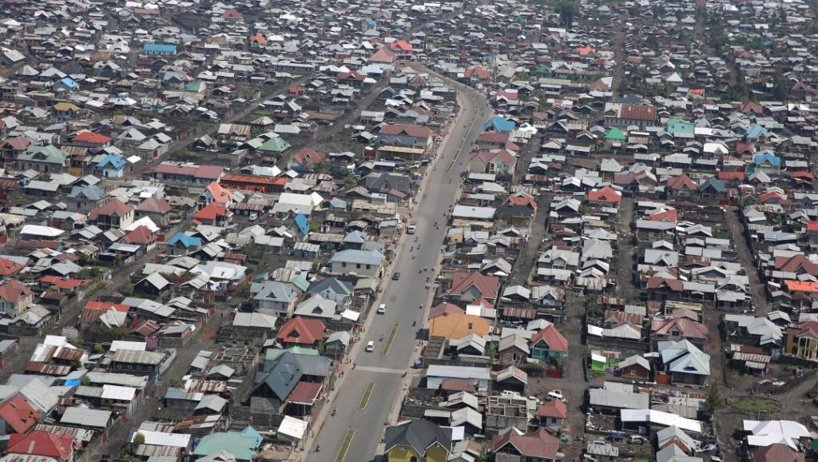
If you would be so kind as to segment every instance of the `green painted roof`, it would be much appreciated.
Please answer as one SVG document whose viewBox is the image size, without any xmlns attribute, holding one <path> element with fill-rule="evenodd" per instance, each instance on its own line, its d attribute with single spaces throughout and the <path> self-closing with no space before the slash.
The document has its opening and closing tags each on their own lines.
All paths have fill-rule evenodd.
<svg viewBox="0 0 818 462">
<path fill-rule="evenodd" d="M 299 346 L 295 346 L 287 349 L 279 349 L 271 348 L 265 351 L 265 360 L 274 360 L 285 353 L 290 352 L 294 354 L 298 354 L 308 356 L 319 356 L 318 350 L 314 348 L 303 347 Z"/>
<path fill-rule="evenodd" d="M 305 292 L 309 289 L 310 283 L 303 275 L 298 275 L 291 278 L 289 282 L 294 285 L 303 292 Z"/>
<path fill-rule="evenodd" d="M 621 140 L 625 140 L 626 136 L 624 132 L 620 129 L 616 127 L 614 127 L 610 129 L 605 133 L 605 139 Z"/>
<path fill-rule="evenodd" d="M 17 156 L 17 161 L 32 161 L 55 164 L 64 165 L 69 154 L 53 145 L 33 145 Z"/>
<path fill-rule="evenodd" d="M 290 148 L 290 144 L 288 143 L 280 137 L 274 137 L 262 144 L 258 149 L 259 151 L 276 152 L 282 152 Z"/>
<path fill-rule="evenodd" d="M 214 433 L 203 437 L 194 452 L 194 455 L 203 456 L 214 454 L 222 450 L 227 451 L 239 460 L 243 460 L 252 461 L 256 450 L 264 439 L 252 427 L 248 427 L 241 432 L 224 432 Z"/>
</svg>

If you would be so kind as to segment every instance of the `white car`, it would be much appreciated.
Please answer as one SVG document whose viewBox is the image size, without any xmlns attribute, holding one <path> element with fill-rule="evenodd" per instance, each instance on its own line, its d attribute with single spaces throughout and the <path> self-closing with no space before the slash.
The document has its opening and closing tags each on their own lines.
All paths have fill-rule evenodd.
<svg viewBox="0 0 818 462">
<path fill-rule="evenodd" d="M 561 390 L 553 390 L 546 395 L 546 399 L 547 401 L 558 400 L 564 402 L 566 402 L 566 400 L 563 394 L 562 394 Z"/>
<path fill-rule="evenodd" d="M 384 304 L 380 304 L 377 310 L 377 314 L 381 314 L 381 315 L 385 314 L 386 309 L 386 305 Z"/>
<path fill-rule="evenodd" d="M 366 352 L 373 352 L 375 347 L 375 345 L 374 341 L 369 341 L 366 346 L 365 349 Z"/>
</svg>

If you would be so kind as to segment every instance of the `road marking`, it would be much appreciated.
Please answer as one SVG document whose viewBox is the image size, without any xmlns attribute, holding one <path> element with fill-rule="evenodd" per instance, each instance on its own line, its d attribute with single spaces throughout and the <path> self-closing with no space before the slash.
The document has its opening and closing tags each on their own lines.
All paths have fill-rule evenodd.
<svg viewBox="0 0 818 462">
<path fill-rule="evenodd" d="M 347 433 L 343 441 L 340 449 L 338 454 L 335 459 L 335 462 L 343 462 L 349 447 L 350 446 L 355 433 L 354 429 L 350 428 Z"/>
<path fill-rule="evenodd" d="M 389 353 L 390 349 L 398 331 L 399 326 L 396 322 L 393 326 L 386 343 L 382 351 L 381 355 L 386 355 Z"/>
<path fill-rule="evenodd" d="M 406 369 L 397 369 L 377 367 L 357 366 L 355 370 L 360 370 L 368 372 L 383 373 L 398 374 L 402 374 L 406 373 Z"/>
<path fill-rule="evenodd" d="M 375 385 L 375 382 L 369 382 L 362 397 L 359 405 L 359 409 L 364 409 L 367 405 L 370 398 Z"/>
</svg>

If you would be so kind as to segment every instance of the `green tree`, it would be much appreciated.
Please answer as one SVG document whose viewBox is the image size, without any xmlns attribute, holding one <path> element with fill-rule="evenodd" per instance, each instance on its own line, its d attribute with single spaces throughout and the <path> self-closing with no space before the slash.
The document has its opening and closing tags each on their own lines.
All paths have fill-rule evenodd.
<svg viewBox="0 0 818 462">
<path fill-rule="evenodd" d="M 788 101 L 790 86 L 790 82 L 788 78 L 781 73 L 781 71 L 776 71 L 773 77 L 773 96 L 776 100 L 784 102 Z"/>
<path fill-rule="evenodd" d="M 567 27 L 570 27 L 573 23 L 574 19 L 578 13 L 578 7 L 574 3 L 566 1 L 562 1 L 556 5 L 555 12 L 560 16 L 560 25 Z"/>
<path fill-rule="evenodd" d="M 104 353 L 104 349 L 101 343 L 96 343 L 93 348 L 94 348 L 94 352 L 97 354 L 101 354 Z"/>
<path fill-rule="evenodd" d="M 706 408 L 708 412 L 711 416 L 715 414 L 718 409 L 721 408 L 724 403 L 724 399 L 721 395 L 718 385 L 712 384 L 708 389 L 708 393 L 704 403 Z"/>
</svg>

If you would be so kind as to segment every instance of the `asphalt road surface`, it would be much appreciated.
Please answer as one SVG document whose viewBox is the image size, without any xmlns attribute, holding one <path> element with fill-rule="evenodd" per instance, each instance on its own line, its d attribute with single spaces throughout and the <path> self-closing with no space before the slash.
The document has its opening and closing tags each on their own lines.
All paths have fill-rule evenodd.
<svg viewBox="0 0 818 462">
<path fill-rule="evenodd" d="M 382 315 L 373 314 L 376 318 L 364 334 L 353 360 L 357 364 L 354 370 L 348 370 L 334 402 L 336 416 L 327 416 L 327 420 L 313 442 L 313 447 L 320 446 L 320 452 L 310 452 L 303 460 L 313 462 L 334 461 L 350 428 L 355 432 L 344 459 L 350 462 L 372 461 L 385 429 L 384 425 L 396 400 L 401 398 L 402 375 L 410 365 L 418 342 L 418 336 L 428 312 L 431 291 L 425 288 L 427 275 L 434 281 L 434 272 L 440 253 L 445 230 L 444 214 L 454 202 L 461 175 L 467 164 L 470 148 L 480 133 L 482 124 L 492 113 L 486 98 L 473 89 L 455 83 L 463 109 L 441 150 L 440 156 L 427 172 L 424 193 L 412 217 L 417 227 L 416 235 L 406 235 L 393 270 L 401 273 L 400 279 L 396 281 L 390 279 L 384 290 L 381 302 L 387 305 L 386 313 Z M 383 351 L 393 329 L 397 324 L 397 330 L 388 353 L 384 355 Z M 361 409 L 362 398 L 371 383 L 375 383 L 365 407 Z M 375 343 L 375 352 L 365 352 L 363 347 L 371 340 Z M 428 266 L 428 271 L 418 272 Z M 422 244 L 419 250 L 416 243 Z"/>
</svg>

